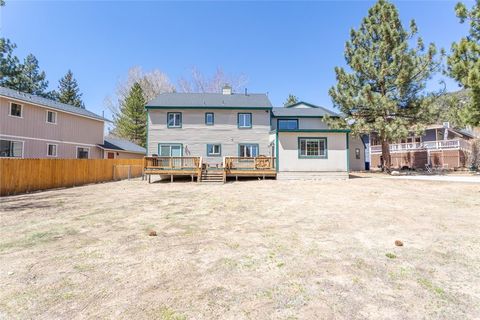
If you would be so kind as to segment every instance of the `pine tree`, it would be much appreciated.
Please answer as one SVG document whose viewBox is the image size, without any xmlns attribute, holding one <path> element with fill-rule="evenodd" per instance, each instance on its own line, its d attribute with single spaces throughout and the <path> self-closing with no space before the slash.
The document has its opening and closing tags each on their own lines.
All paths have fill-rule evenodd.
<svg viewBox="0 0 480 320">
<path fill-rule="evenodd" d="M 120 137 L 125 138 L 133 142 L 142 146 L 146 146 L 146 112 L 144 108 L 146 101 L 143 95 L 143 91 L 139 83 L 137 81 L 132 87 L 128 95 L 125 99 L 120 108 L 120 112 L 114 119 L 115 128 L 114 133 Z"/>
<path fill-rule="evenodd" d="M 68 71 L 63 78 L 59 80 L 58 93 L 56 93 L 56 99 L 60 102 L 82 108 L 85 108 L 84 104 L 81 98 L 83 96 L 80 92 L 78 84 L 71 70 Z"/>
<path fill-rule="evenodd" d="M 20 70 L 19 58 L 15 56 L 13 52 L 17 45 L 13 43 L 8 39 L 4 38 L 0 38 L 0 86 L 2 86 L 10 88 L 14 86 L 14 79 L 19 76 Z"/>
<path fill-rule="evenodd" d="M 340 67 L 335 68 L 337 84 L 328 91 L 335 105 L 345 115 L 346 120 L 342 125 L 350 124 L 353 133 L 368 133 L 375 132 L 381 140 L 382 150 L 383 168 L 389 171 L 391 167 L 391 160 L 389 148 L 389 143 L 399 138 L 407 136 L 410 130 L 420 131 L 423 123 L 427 122 L 432 117 L 430 105 L 432 100 L 425 92 L 426 82 L 439 67 L 440 61 L 435 59 L 436 55 L 436 48 L 432 43 L 426 51 L 421 38 L 417 38 L 417 44 L 414 48 L 410 48 L 409 43 L 414 40 L 417 33 L 417 29 L 414 20 L 410 24 L 410 31 L 404 30 L 396 6 L 385 0 L 379 0 L 373 7 L 369 9 L 368 14 L 363 20 L 358 30 L 351 30 L 350 39 L 346 44 L 345 51 L 345 59 L 350 68 L 349 72 Z"/>
<path fill-rule="evenodd" d="M 23 64 L 19 66 L 20 72 L 16 76 L 11 79 L 11 84 L 10 88 L 15 89 L 19 91 L 31 94 L 46 97 L 51 97 L 50 93 L 46 91 L 48 86 L 48 82 L 46 79 L 46 75 L 44 71 L 40 71 L 37 58 L 33 54 L 29 54 L 24 60 Z"/>
<path fill-rule="evenodd" d="M 284 107 L 285 107 L 298 103 L 298 99 L 295 95 L 289 94 L 289 95 L 287 99 L 284 103 Z"/>
<path fill-rule="evenodd" d="M 457 17 L 459 17 L 461 23 L 468 21 L 470 25 L 469 34 L 458 42 L 453 44 L 451 50 L 451 54 L 447 60 L 449 75 L 461 84 L 464 88 L 471 89 L 470 92 L 471 101 L 465 106 L 468 117 L 468 123 L 475 126 L 480 125 L 480 0 L 476 0 L 476 3 L 469 12 L 463 3 L 458 3 L 455 8 Z"/>
</svg>

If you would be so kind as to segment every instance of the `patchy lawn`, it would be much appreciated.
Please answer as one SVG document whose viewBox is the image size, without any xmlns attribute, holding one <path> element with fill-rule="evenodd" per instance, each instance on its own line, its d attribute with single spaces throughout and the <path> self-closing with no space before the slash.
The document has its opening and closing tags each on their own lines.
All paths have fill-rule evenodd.
<svg viewBox="0 0 480 320">
<path fill-rule="evenodd" d="M 0 229 L 0 318 L 32 318 L 217 319 L 312 319 L 332 318 L 345 319 L 418 319 L 422 318 L 451 319 L 480 318 L 480 185 L 384 179 L 374 177 L 343 181 L 295 182 L 272 181 L 251 181 L 209 186 L 192 183 L 148 183 L 140 181 L 123 181 L 5 198 L 1 198 Z M 395 239 L 403 241 L 404 247 L 394 246 Z M 155 230 L 158 236 L 148 236 L 150 230 Z"/>
</svg>

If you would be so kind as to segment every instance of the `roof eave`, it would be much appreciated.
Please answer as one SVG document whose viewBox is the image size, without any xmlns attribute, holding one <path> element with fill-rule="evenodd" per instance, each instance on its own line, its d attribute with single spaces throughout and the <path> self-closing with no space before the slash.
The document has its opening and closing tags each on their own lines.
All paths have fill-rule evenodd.
<svg viewBox="0 0 480 320">
<path fill-rule="evenodd" d="M 217 109 L 222 110 L 220 109 L 227 110 L 247 110 L 245 109 L 252 110 L 270 110 L 274 107 L 269 106 L 271 107 L 264 106 L 266 107 L 244 107 L 246 106 L 241 107 L 235 106 L 163 106 L 147 105 L 146 104 L 145 109 Z"/>
</svg>

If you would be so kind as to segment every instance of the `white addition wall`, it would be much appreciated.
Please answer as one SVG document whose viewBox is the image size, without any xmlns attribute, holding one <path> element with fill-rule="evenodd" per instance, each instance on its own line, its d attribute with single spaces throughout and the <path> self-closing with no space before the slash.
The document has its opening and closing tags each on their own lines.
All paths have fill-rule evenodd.
<svg viewBox="0 0 480 320">
<path fill-rule="evenodd" d="M 224 156 L 238 156 L 239 148 L 239 144 L 243 143 L 259 145 L 259 155 L 271 156 L 271 150 L 269 143 L 270 121 L 270 110 L 248 110 L 240 109 L 236 110 L 214 109 L 150 109 L 148 120 L 148 155 L 158 154 L 158 143 L 179 143 L 183 144 L 183 156 L 202 156 L 204 162 L 211 163 L 221 163 Z M 182 112 L 182 128 L 167 128 L 167 112 Z M 252 113 L 252 128 L 248 129 L 239 129 L 237 123 L 237 117 L 238 113 Z M 221 157 L 207 157 L 207 144 L 221 144 Z M 214 112 L 214 126 L 205 125 L 205 112 Z"/>
<path fill-rule="evenodd" d="M 279 172 L 347 172 L 347 148 L 346 133 L 302 132 L 278 132 L 278 138 L 279 158 L 278 160 Z M 327 159 L 322 159 L 317 158 L 309 159 L 299 158 L 298 137 L 304 137 L 327 138 Z"/>
</svg>

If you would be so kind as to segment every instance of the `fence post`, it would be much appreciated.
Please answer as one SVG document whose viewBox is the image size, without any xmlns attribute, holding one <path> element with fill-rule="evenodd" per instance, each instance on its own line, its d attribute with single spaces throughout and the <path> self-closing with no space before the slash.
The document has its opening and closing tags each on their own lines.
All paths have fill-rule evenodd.
<svg viewBox="0 0 480 320">
<path fill-rule="evenodd" d="M 131 170 L 131 165 L 129 165 L 128 168 L 128 180 L 130 180 Z"/>
</svg>

